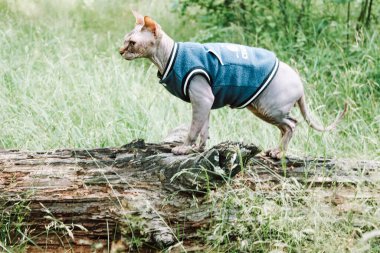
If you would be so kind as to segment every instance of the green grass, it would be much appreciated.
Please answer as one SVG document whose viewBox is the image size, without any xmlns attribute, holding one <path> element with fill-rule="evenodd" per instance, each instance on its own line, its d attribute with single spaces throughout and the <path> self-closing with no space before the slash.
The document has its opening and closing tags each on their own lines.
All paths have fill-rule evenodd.
<svg viewBox="0 0 380 253">
<path fill-rule="evenodd" d="M 26 200 L 30 194 L 26 192 L 16 200 L 10 200 L 0 194 L 0 211 L 1 209 L 0 218 L 0 252 L 23 252 L 26 248 L 26 246 L 29 241 L 28 235 L 30 228 L 24 224 L 28 218 L 30 211 L 29 205 L 29 201 Z"/>
<path fill-rule="evenodd" d="M 212 252 L 267 252 L 271 251 L 276 252 L 379 252 L 379 237 L 375 237 L 368 240 L 363 240 L 370 231 L 379 231 L 380 221 L 379 202 L 374 202 L 369 199 L 359 197 L 345 200 L 343 204 L 334 204 L 335 199 L 334 195 L 328 196 L 322 188 L 311 188 L 298 184 L 293 179 L 285 180 L 275 185 L 277 189 L 271 189 L 274 185 L 266 182 L 258 183 L 253 192 L 243 178 L 213 193 L 211 197 L 213 206 L 218 210 L 213 218 L 213 225 L 205 233 Z M 343 191 L 336 187 L 335 191 L 339 195 Z"/>
<path fill-rule="evenodd" d="M 175 12 L 165 11 L 171 8 L 171 1 L 162 4 L 143 2 L 138 6 L 114 0 L 110 2 L 101 0 L 89 6 L 79 1 L 15 1 L 1 1 L 0 40 L 0 83 L 1 87 L 0 100 L 0 148 L 49 149 L 61 147 L 119 146 L 136 138 L 143 138 L 149 141 L 160 141 L 172 127 L 190 121 L 190 106 L 167 93 L 158 83 L 155 67 L 144 59 L 131 62 L 123 61 L 117 52 L 124 34 L 132 28 L 134 20 L 128 9 L 135 8 L 156 18 L 165 30 L 177 40 L 187 40 L 196 39 L 195 24 L 180 17 Z M 345 101 L 350 104 L 349 114 L 335 132 L 322 134 L 308 128 L 305 123 L 301 123 L 291 143 L 289 152 L 296 155 L 371 158 L 378 158 L 379 134 L 379 71 L 375 70 L 380 61 L 374 53 L 379 51 L 379 33 L 370 34 L 364 34 L 360 41 L 352 46 L 353 52 L 348 58 L 340 47 L 330 49 L 321 39 L 314 47 L 303 50 L 301 54 L 292 55 L 286 50 L 286 45 L 272 43 L 269 47 L 276 51 L 280 58 L 298 69 L 304 79 L 309 104 L 317 119 L 327 123 L 333 120 Z M 266 150 L 278 144 L 279 130 L 259 120 L 245 110 L 230 110 L 226 108 L 212 112 L 210 145 L 226 140 L 238 140 L 256 143 Z M 301 119 L 297 109 L 293 112 Z"/>
<path fill-rule="evenodd" d="M 220 40 L 244 43 L 256 46 L 265 46 L 275 51 L 280 58 L 298 70 L 303 78 L 309 106 L 316 118 L 326 124 L 333 120 L 345 101 L 349 104 L 348 114 L 335 131 L 322 134 L 311 129 L 303 121 L 297 108 L 293 112 L 301 122 L 290 145 L 289 154 L 302 156 L 362 159 L 380 159 L 380 42 L 379 25 L 375 24 L 370 31 L 354 34 L 347 50 L 340 37 L 335 44 L 330 37 L 335 29 L 344 29 L 344 25 L 326 28 L 326 33 L 331 32 L 328 39 L 321 37 L 310 44 L 292 44 L 279 40 L 270 40 L 270 34 L 265 34 L 262 40 L 257 40 L 255 35 L 244 34 L 239 27 L 206 30 L 203 26 L 172 10 L 175 6 L 175 1 L 130 1 L 106 0 L 92 1 L 58 0 L 50 1 L 24 0 L 12 1 L 0 0 L 0 148 L 37 150 L 63 148 L 119 146 L 139 137 L 151 142 L 157 142 L 163 139 L 168 131 L 178 125 L 190 122 L 191 107 L 172 96 L 159 85 L 154 65 L 145 60 L 123 61 L 117 52 L 125 34 L 133 27 L 134 19 L 130 12 L 131 8 L 150 15 L 157 20 L 168 34 L 178 41 L 192 40 L 203 41 L 210 39 L 212 33 L 218 34 Z M 211 229 L 209 242 L 214 250 L 236 250 L 243 245 L 247 250 L 267 251 L 285 246 L 289 251 L 328 252 L 344 252 L 357 238 L 352 218 L 362 219 L 373 224 L 372 228 L 379 228 L 378 211 L 373 208 L 359 217 L 348 213 L 340 214 L 329 208 L 321 208 L 321 200 L 303 189 L 287 185 L 270 200 L 264 195 L 254 194 L 238 182 L 234 189 L 226 187 L 224 196 L 214 196 L 213 200 L 223 206 L 220 215 L 227 210 L 239 208 L 238 218 L 244 222 L 231 222 L 224 216 Z M 267 150 L 279 142 L 279 130 L 254 117 L 248 110 L 231 110 L 226 108 L 212 112 L 209 146 L 225 140 L 252 142 Z M 377 244 L 372 242 L 372 252 L 380 252 Z"/>
</svg>

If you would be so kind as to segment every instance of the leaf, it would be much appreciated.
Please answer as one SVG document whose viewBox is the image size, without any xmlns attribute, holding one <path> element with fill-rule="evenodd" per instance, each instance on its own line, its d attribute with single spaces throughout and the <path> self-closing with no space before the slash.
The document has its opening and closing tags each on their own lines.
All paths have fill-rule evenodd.
<svg viewBox="0 0 380 253">
<path fill-rule="evenodd" d="M 83 226 L 79 224 L 74 224 L 74 227 L 77 227 L 83 231 L 87 231 L 85 232 L 89 231 Z"/>
</svg>

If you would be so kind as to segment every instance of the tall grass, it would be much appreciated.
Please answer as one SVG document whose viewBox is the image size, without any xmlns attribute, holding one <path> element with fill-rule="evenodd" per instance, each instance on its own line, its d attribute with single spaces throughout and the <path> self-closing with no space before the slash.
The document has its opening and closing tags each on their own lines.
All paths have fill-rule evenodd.
<svg viewBox="0 0 380 253">
<path fill-rule="evenodd" d="M 282 179 L 280 183 L 274 186 L 278 189 L 274 189 L 270 182 L 258 181 L 255 187 L 255 192 L 251 190 L 243 177 L 222 189 L 212 193 L 210 205 L 214 206 L 218 211 L 214 215 L 211 228 L 205 232 L 208 244 L 211 248 L 210 252 L 357 252 L 379 252 L 380 239 L 378 236 L 370 237 L 372 231 L 379 231 L 380 220 L 379 201 L 369 198 L 354 197 L 350 199 L 343 198 L 342 202 L 338 203 L 341 193 L 347 193 L 337 187 L 332 195 L 320 188 L 310 188 L 297 183 L 294 179 Z M 361 186 L 356 189 L 352 189 L 355 194 L 360 192 Z"/>
<path fill-rule="evenodd" d="M 157 83 L 153 67 L 142 61 L 127 64 L 117 53 L 125 32 L 133 26 L 134 21 L 130 12 L 130 4 L 119 1 L 98 1 L 88 6 L 79 1 L 64 1 L 48 2 L 18 1 L 22 7 L 23 2 L 36 5 L 37 17 L 7 2 L 1 4 L 1 54 L 0 67 L 1 71 L 0 116 L 1 127 L 0 146 L 7 148 L 38 149 L 46 149 L 58 147 L 88 147 L 112 145 L 120 145 L 136 138 L 145 138 L 152 141 L 160 140 L 167 130 L 176 124 L 169 113 L 168 107 L 175 107 L 167 97 L 161 95 L 162 90 Z M 140 7 L 154 15 L 161 10 L 151 7 L 155 4 L 148 1 Z M 163 10 L 167 5 L 160 5 Z M 164 101 L 169 100 L 169 104 Z"/>
<path fill-rule="evenodd" d="M 85 147 L 121 145 L 135 138 L 144 138 L 150 141 L 160 141 L 169 129 L 190 120 L 190 106 L 169 95 L 158 83 L 154 66 L 143 59 L 132 62 L 123 61 L 117 52 L 124 34 L 133 27 L 134 20 L 129 9 L 137 9 L 154 17 L 175 40 L 202 40 L 201 33 L 196 32 L 197 24 L 171 11 L 175 2 L 140 1 L 139 3 L 119 1 L 4 1 L 0 2 L 1 19 L 0 24 L 0 42 L 0 128 L 0 148 L 47 149 L 62 147 Z M 378 71 L 373 70 L 379 65 L 379 57 L 373 53 L 379 51 L 379 33 L 358 35 L 356 44 L 352 46 L 353 53 L 348 58 L 338 44 L 333 50 L 326 47 L 323 40 L 317 41 L 314 46 L 297 55 L 284 51 L 285 45 L 274 41 L 266 46 L 275 51 L 281 59 L 298 69 L 305 81 L 309 105 L 318 119 L 325 123 L 331 122 L 346 100 L 350 105 L 350 111 L 342 124 L 334 132 L 322 134 L 309 129 L 304 122 L 300 124 L 290 147 L 290 153 L 301 155 L 378 158 L 379 134 L 379 94 Z M 256 143 L 265 149 L 275 146 L 279 138 L 279 130 L 259 120 L 244 110 L 230 110 L 226 108 L 212 112 L 210 145 L 225 140 L 238 140 Z M 246 35 L 233 30 L 236 35 L 233 40 L 243 42 L 248 39 L 250 44 L 256 43 Z M 295 110 L 297 117 L 301 119 L 300 114 Z M 228 40 L 227 36 L 218 39 Z"/>
</svg>

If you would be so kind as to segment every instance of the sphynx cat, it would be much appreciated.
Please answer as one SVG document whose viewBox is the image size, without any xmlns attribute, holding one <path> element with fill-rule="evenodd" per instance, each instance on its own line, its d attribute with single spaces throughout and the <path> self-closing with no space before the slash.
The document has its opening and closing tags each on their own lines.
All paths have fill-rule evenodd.
<svg viewBox="0 0 380 253">
<path fill-rule="evenodd" d="M 318 131 L 329 131 L 335 128 L 347 111 L 347 104 L 345 104 L 344 109 L 332 124 L 326 127 L 322 126 L 311 119 L 306 105 L 303 85 L 298 73 L 285 63 L 278 61 L 276 71 L 266 88 L 252 101 L 250 101 L 245 107 L 258 117 L 267 122 L 278 127 L 281 132 L 281 138 L 279 146 L 277 148 L 267 151 L 267 155 L 276 159 L 280 159 L 284 156 L 297 124 L 297 120 L 288 114 L 297 103 L 304 118 L 308 125 Z M 171 55 L 176 42 L 163 31 L 159 24 L 149 17 L 145 16 L 133 11 L 136 21 L 134 29 L 125 35 L 123 45 L 119 50 L 120 55 L 127 60 L 132 60 L 138 58 L 147 58 L 157 66 L 158 70 L 158 75 L 164 75 L 164 72 L 171 59 Z M 172 149 L 172 153 L 179 155 L 188 154 L 195 151 L 203 150 L 210 133 L 208 133 L 210 112 L 216 99 L 213 92 L 210 78 L 202 72 L 200 72 L 192 77 L 187 86 L 188 95 L 192 108 L 192 119 L 190 128 L 185 141 L 183 145 L 177 146 Z M 199 136 L 200 138 L 199 145 L 195 144 Z"/>
</svg>

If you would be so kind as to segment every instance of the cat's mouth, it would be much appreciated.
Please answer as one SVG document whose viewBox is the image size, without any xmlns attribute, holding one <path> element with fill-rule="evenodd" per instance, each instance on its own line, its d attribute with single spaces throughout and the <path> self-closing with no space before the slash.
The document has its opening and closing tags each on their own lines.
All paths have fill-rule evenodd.
<svg viewBox="0 0 380 253">
<path fill-rule="evenodd" d="M 124 53 L 120 55 L 126 60 L 131 61 L 129 60 L 133 60 L 140 57 L 139 56 L 138 54 L 133 54 L 125 52 Z"/>
<path fill-rule="evenodd" d="M 122 56 L 124 59 L 130 61 L 128 60 L 132 60 L 136 57 L 130 56 L 132 55 L 127 55 L 125 52 Z"/>
</svg>

